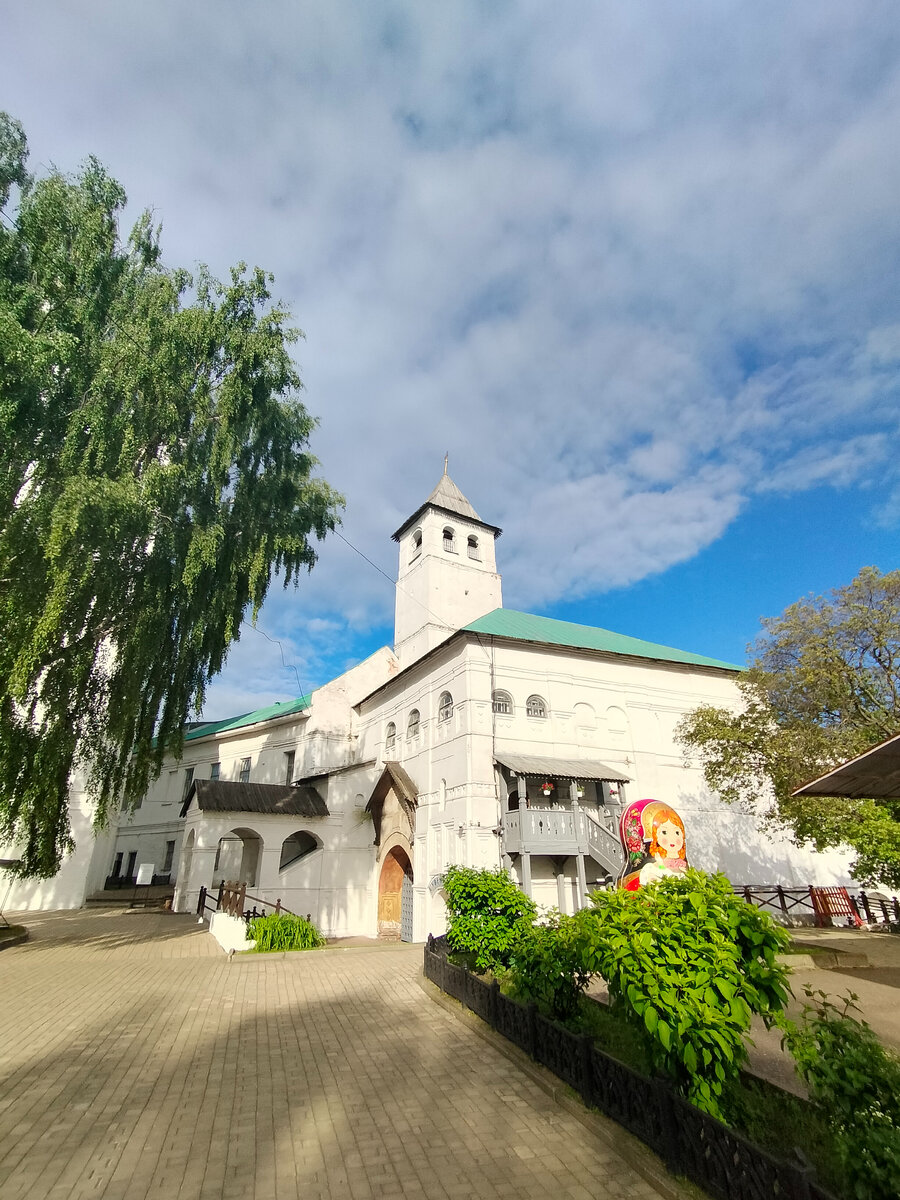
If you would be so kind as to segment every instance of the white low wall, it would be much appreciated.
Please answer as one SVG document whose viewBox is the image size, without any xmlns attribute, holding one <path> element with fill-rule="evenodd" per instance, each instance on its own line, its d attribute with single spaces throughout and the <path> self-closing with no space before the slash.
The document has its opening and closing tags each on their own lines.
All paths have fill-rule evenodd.
<svg viewBox="0 0 900 1200">
<path fill-rule="evenodd" d="M 226 952 L 252 950 L 255 945 L 255 941 L 246 937 L 247 931 L 247 925 L 243 918 L 217 912 L 211 917 L 209 931 L 216 939 Z"/>
</svg>

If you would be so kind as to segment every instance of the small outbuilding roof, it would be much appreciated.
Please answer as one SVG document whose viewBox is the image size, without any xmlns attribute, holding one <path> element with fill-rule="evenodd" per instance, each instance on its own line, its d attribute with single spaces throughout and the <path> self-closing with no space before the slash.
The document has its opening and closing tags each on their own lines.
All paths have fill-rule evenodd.
<svg viewBox="0 0 900 1200">
<path fill-rule="evenodd" d="M 314 787 L 306 785 L 297 786 L 201 779 L 193 781 L 182 804 L 181 817 L 186 816 L 191 804 L 196 799 L 199 810 L 207 812 L 247 812 L 276 815 L 293 815 L 307 817 L 327 817 L 329 813 L 324 800 Z"/>
<path fill-rule="evenodd" d="M 835 768 L 826 774 L 798 788 L 792 793 L 796 796 L 835 797 L 867 799 L 900 799 L 900 733 L 890 738 L 853 759 Z"/>
<path fill-rule="evenodd" d="M 515 774 L 549 777 L 626 783 L 630 781 L 628 777 L 616 769 L 596 760 L 587 760 L 504 753 L 495 754 L 495 761 L 500 765 L 506 767 Z"/>
</svg>

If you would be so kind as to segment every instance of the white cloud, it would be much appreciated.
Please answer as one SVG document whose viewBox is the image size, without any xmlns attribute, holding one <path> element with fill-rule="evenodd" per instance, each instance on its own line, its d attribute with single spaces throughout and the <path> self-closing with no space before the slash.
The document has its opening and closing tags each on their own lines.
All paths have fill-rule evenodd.
<svg viewBox="0 0 900 1200">
<path fill-rule="evenodd" d="M 452 473 L 484 518 L 505 527 L 500 547 L 507 602 L 528 608 L 624 585 L 688 559 L 717 538 L 759 491 L 863 485 L 875 460 L 887 495 L 899 470 L 884 445 L 896 433 L 900 242 L 900 33 L 894 4 L 796 3 L 576 3 L 551 10 L 536 3 L 424 5 L 159 3 L 151 8 L 57 1 L 8 11 L 0 102 L 25 121 L 37 161 L 69 167 L 93 151 L 125 182 L 137 208 L 151 202 L 163 219 L 167 262 L 209 261 L 219 272 L 240 258 L 268 266 L 308 337 L 298 350 L 310 410 L 322 418 L 313 442 L 327 478 L 348 496 L 344 534 L 391 576 L 397 563 L 389 534 L 431 491 L 449 449 Z M 334 654 L 375 622 L 390 625 L 392 587 L 335 537 L 298 594 L 274 590 L 259 624 L 291 641 L 291 652 L 310 675 L 334 667 Z M 284 688 L 280 660 L 245 651 L 246 633 L 220 685 L 262 694 L 266 670 Z"/>
</svg>

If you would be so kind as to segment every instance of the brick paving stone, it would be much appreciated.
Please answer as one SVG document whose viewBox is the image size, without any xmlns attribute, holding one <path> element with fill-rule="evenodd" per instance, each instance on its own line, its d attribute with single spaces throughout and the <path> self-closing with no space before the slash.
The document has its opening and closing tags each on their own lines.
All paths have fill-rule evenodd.
<svg viewBox="0 0 900 1200">
<path fill-rule="evenodd" d="M 0 1194 L 6 1200 L 274 1200 L 389 1200 L 393 1198 L 559 1200 L 657 1197 L 655 1189 L 508 1059 L 422 992 L 421 947 L 353 948 L 269 958 L 226 958 L 196 918 L 151 912 L 91 910 L 75 913 L 20 915 L 33 940 L 3 952 L 0 984 Z"/>
</svg>

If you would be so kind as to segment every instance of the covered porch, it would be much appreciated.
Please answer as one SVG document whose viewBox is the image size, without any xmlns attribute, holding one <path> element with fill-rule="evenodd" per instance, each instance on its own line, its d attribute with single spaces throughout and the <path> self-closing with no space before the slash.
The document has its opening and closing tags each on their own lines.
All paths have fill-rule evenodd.
<svg viewBox="0 0 900 1200">
<path fill-rule="evenodd" d="M 631 780 L 620 771 L 600 761 L 513 754 L 497 754 L 494 759 L 502 780 L 501 850 L 505 860 L 519 871 L 522 888 L 531 897 L 534 893 L 533 856 L 553 859 L 560 910 L 565 911 L 567 859 L 574 860 L 576 887 L 576 907 L 580 907 L 588 890 L 587 869 L 599 867 L 605 878 L 615 878 L 625 860 L 617 830 L 620 815 L 625 806 L 625 787 Z"/>
</svg>

